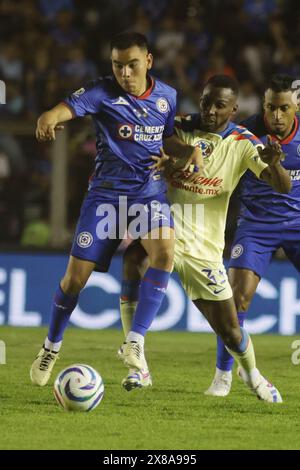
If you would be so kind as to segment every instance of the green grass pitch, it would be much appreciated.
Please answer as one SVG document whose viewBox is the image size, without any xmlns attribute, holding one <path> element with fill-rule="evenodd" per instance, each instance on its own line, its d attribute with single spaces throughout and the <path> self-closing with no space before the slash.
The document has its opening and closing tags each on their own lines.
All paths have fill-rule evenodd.
<svg viewBox="0 0 300 470">
<path fill-rule="evenodd" d="M 105 394 L 100 406 L 90 413 L 78 413 L 66 412 L 57 405 L 52 392 L 53 377 L 50 385 L 42 388 L 31 385 L 29 377 L 29 368 L 46 333 L 44 328 L 24 328 L 0 327 L 0 338 L 6 342 L 6 365 L 0 365 L 0 449 L 131 449 L 163 450 L 230 449 L 300 449 L 300 365 L 296 366 L 291 363 L 291 344 L 295 337 L 285 337 L 266 335 L 254 337 L 258 365 L 262 372 L 276 384 L 283 395 L 284 404 L 276 405 L 259 402 L 235 376 L 232 391 L 227 398 L 206 397 L 202 392 L 209 386 L 214 372 L 215 338 L 208 334 L 173 332 L 149 333 L 147 339 L 147 355 L 154 381 L 153 388 L 128 392 L 123 390 L 120 384 L 126 370 L 116 356 L 116 351 L 122 341 L 122 333 L 116 330 L 91 331 L 69 328 L 66 333 L 60 360 L 56 364 L 54 375 L 67 366 L 77 362 L 90 364 L 102 374 L 105 384 Z"/>
</svg>

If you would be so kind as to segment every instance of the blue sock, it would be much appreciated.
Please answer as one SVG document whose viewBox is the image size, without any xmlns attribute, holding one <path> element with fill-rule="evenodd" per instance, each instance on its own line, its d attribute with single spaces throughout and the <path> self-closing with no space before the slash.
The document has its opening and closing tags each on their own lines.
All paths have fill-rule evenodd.
<svg viewBox="0 0 300 470">
<path fill-rule="evenodd" d="M 152 268 L 150 267 L 146 272 L 140 286 L 139 300 L 133 322 L 131 331 L 138 333 L 144 336 L 151 325 L 162 303 L 171 273 L 158 269 Z"/>
<path fill-rule="evenodd" d="M 216 365 L 218 369 L 225 371 L 229 371 L 231 370 L 233 366 L 234 360 L 230 353 L 227 350 L 221 338 L 217 336 L 217 363 Z M 238 317 L 239 323 L 242 328 L 243 325 L 245 320 L 246 314 L 245 312 L 238 312 Z"/>
<path fill-rule="evenodd" d="M 139 293 L 141 281 L 139 280 L 122 280 L 121 291 L 121 296 L 120 294 L 121 301 L 137 301 L 139 298 Z"/>
<path fill-rule="evenodd" d="M 61 341 L 63 337 L 63 334 L 67 326 L 70 317 L 77 304 L 78 295 L 68 295 L 63 292 L 60 286 L 59 287 L 55 294 L 51 313 L 50 320 L 48 335 L 47 336 L 50 341 L 55 343 Z"/>
</svg>

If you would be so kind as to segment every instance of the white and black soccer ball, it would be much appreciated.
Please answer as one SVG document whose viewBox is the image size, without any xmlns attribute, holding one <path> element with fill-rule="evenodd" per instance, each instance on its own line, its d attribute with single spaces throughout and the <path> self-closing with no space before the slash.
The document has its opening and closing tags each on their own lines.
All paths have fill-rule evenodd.
<svg viewBox="0 0 300 470">
<path fill-rule="evenodd" d="M 104 391 L 104 383 L 99 373 L 89 365 L 81 364 L 73 364 L 60 372 L 57 377 L 54 384 L 54 395 L 58 403 L 67 411 L 90 411 L 96 408 L 100 403 L 103 397 Z"/>
</svg>

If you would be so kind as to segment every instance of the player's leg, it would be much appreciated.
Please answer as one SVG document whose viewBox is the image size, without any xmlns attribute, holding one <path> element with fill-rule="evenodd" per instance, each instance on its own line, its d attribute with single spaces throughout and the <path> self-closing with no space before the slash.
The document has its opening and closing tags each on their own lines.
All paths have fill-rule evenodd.
<svg viewBox="0 0 300 470">
<path fill-rule="evenodd" d="M 139 236 L 141 244 L 149 258 L 149 265 L 141 281 L 139 292 L 139 297 L 131 329 L 126 338 L 126 340 L 119 350 L 119 356 L 123 361 L 126 366 L 141 369 L 143 368 L 144 360 L 144 337 L 158 311 L 164 297 L 165 293 L 173 266 L 174 248 L 175 243 L 174 224 L 167 199 L 164 194 L 156 197 L 157 199 L 150 198 L 143 202 L 143 210 L 145 219 Z"/>
<path fill-rule="evenodd" d="M 284 235 L 284 239 L 282 244 L 282 248 L 283 248 L 286 255 L 291 262 L 300 274 L 300 233 L 299 226 L 295 226 L 285 230 Z"/>
<path fill-rule="evenodd" d="M 174 247 L 175 238 L 173 228 L 164 226 L 153 230 L 145 237 L 141 240 L 141 244 L 148 255 L 149 259 L 149 266 L 144 275 L 141 281 L 139 292 L 139 299 L 133 320 L 131 329 L 126 338 L 126 342 L 121 347 L 119 353 L 120 357 L 127 366 L 139 369 L 143 369 L 144 357 L 144 337 L 147 331 L 150 327 L 160 307 L 166 291 L 173 265 Z"/>
<path fill-rule="evenodd" d="M 53 300 L 50 318 L 49 329 L 42 348 L 38 354 L 30 369 L 30 376 L 33 383 L 42 386 L 46 385 L 49 379 L 55 363 L 58 358 L 58 353 L 62 344 L 63 335 L 69 321 L 71 315 L 77 304 L 79 293 L 85 285 L 95 267 L 95 263 L 78 259 L 70 255 L 70 257 L 66 272 L 58 287 Z"/>
<path fill-rule="evenodd" d="M 269 264 L 278 243 L 277 237 L 272 234 L 268 234 L 269 228 L 264 226 L 260 227 L 257 226 L 253 227 L 252 224 L 242 224 L 237 231 L 229 265 L 229 280 L 232 287 L 234 299 L 237 309 L 240 325 L 243 326 L 248 309 L 250 305 L 260 279 Z M 210 394 L 214 395 L 215 384 L 218 384 L 218 376 L 226 374 L 230 375 L 233 364 L 233 359 L 226 348 L 221 338 L 217 338 L 217 356 L 215 377 L 213 382 L 208 390 Z"/>
<path fill-rule="evenodd" d="M 228 274 L 229 281 L 232 288 L 234 301 L 236 306 L 238 319 L 240 326 L 243 327 L 246 315 L 260 279 L 255 272 L 245 269 L 240 269 L 230 268 Z M 230 353 L 228 351 L 221 337 L 217 336 L 217 353 L 216 374 L 213 383 L 208 391 L 210 395 L 221 396 L 218 392 L 219 386 L 219 377 L 232 377 L 231 372 L 234 360 Z M 226 395 L 230 392 L 230 387 L 227 391 Z"/>
<path fill-rule="evenodd" d="M 123 329 L 125 340 L 131 328 L 133 319 L 137 305 L 139 296 L 139 291 L 141 280 L 150 263 L 146 252 L 139 242 L 133 242 L 127 249 L 123 256 L 123 274 L 120 301 L 120 310 Z M 139 370 L 135 368 L 130 368 L 127 376 L 122 381 L 122 386 L 128 391 L 153 385 L 149 369 L 145 359 L 143 369 Z"/>
<path fill-rule="evenodd" d="M 282 401 L 280 394 L 277 389 L 264 378 L 256 367 L 256 362 L 254 350 L 251 339 L 246 330 L 240 327 L 238 321 L 237 314 L 233 298 L 225 300 L 217 301 L 197 299 L 193 301 L 196 306 L 204 315 L 214 330 L 222 339 L 227 348 L 237 361 L 240 367 L 241 373 L 241 377 L 247 386 L 256 394 L 259 399 L 273 403 Z"/>
<path fill-rule="evenodd" d="M 97 225 L 106 215 L 97 215 L 99 206 L 103 202 L 97 199 L 94 194 L 88 194 L 83 203 L 72 246 L 71 255 L 66 272 L 55 294 L 52 309 L 48 334 L 44 346 L 38 355 L 31 368 L 30 375 L 33 382 L 41 386 L 46 384 L 49 379 L 55 361 L 57 357 L 57 353 L 60 348 L 63 334 L 72 313 L 76 306 L 79 293 L 86 283 L 95 267 L 106 273 L 108 269 L 111 258 L 120 242 L 114 235 L 116 232 L 115 228 L 118 218 L 113 216 L 110 221 L 110 226 L 111 232 L 102 237 L 102 234 L 97 232 Z M 112 214 L 117 215 L 117 204 L 112 204 Z"/>
<path fill-rule="evenodd" d="M 121 318 L 125 340 L 131 329 L 132 322 L 139 298 L 140 283 L 149 265 L 149 259 L 147 254 L 141 244 L 137 241 L 131 243 L 124 253 L 123 258 L 122 283 L 121 288 L 120 305 Z"/>
<path fill-rule="evenodd" d="M 174 249 L 174 230 L 169 227 L 161 227 L 149 233 L 149 239 L 141 239 L 141 244 L 148 256 L 149 262 L 149 266 L 146 270 L 142 279 L 140 287 L 139 300 L 133 321 L 131 331 L 132 331 L 144 336 L 151 325 L 154 318 L 158 311 L 165 294 L 169 280 L 173 265 Z"/>
</svg>

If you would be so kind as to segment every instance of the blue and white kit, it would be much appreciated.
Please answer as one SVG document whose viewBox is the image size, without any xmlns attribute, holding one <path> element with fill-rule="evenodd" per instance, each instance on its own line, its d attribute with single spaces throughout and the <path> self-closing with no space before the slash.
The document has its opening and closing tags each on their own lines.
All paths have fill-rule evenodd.
<svg viewBox="0 0 300 470">
<path fill-rule="evenodd" d="M 289 194 L 281 194 L 276 192 L 265 182 L 256 178 L 251 172 L 247 171 L 241 182 L 241 207 L 237 230 L 234 239 L 229 267 L 234 268 L 244 268 L 255 272 L 259 277 L 263 276 L 273 255 L 278 248 L 282 248 L 296 269 L 300 272 L 300 133 L 298 116 L 296 116 L 291 134 L 283 140 L 278 140 L 285 155 L 282 165 L 290 174 L 292 182 L 292 188 Z M 261 142 L 266 143 L 267 135 L 271 134 L 263 115 L 256 115 L 243 122 L 243 125 L 260 138 Z"/>
<path fill-rule="evenodd" d="M 71 254 L 78 258 L 95 262 L 101 271 L 107 271 L 112 256 L 122 240 L 123 227 L 119 227 L 120 196 L 127 197 L 128 208 L 135 204 L 143 205 L 148 218 L 146 226 L 152 229 L 165 225 L 173 227 L 173 221 L 168 208 L 165 182 L 159 173 L 154 174 L 148 167 L 153 163 L 152 156 L 159 156 L 163 140 L 173 134 L 174 119 L 176 111 L 176 91 L 162 82 L 149 76 L 150 86 L 142 96 L 136 97 L 126 92 L 119 86 L 114 77 L 99 78 L 73 93 L 63 101 L 75 116 L 91 115 L 95 126 L 97 151 L 95 170 L 90 180 L 89 191 L 83 203 L 72 247 Z M 116 237 L 98 238 L 97 227 L 105 215 L 98 208 L 103 204 L 109 204 L 115 208 L 116 226 L 108 229 L 116 233 Z M 132 222 L 129 216 L 128 223 Z"/>
</svg>

